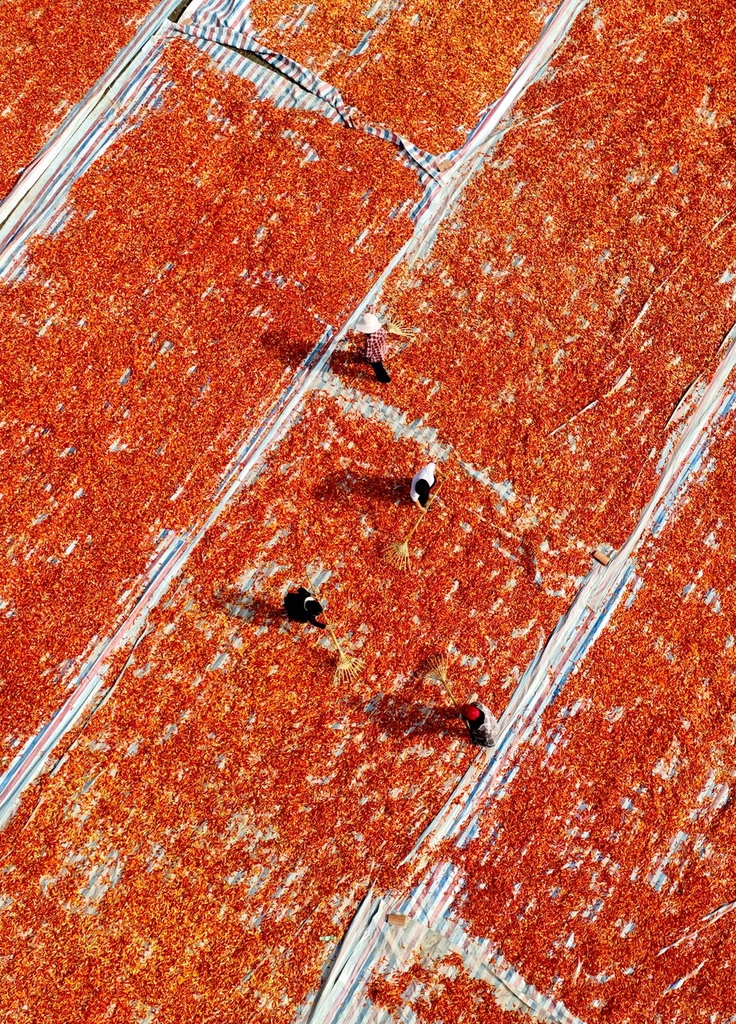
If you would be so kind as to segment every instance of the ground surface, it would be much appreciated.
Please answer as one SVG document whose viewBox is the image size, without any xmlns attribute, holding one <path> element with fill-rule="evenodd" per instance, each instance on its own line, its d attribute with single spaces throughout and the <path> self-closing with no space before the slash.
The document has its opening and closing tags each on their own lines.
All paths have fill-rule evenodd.
<svg viewBox="0 0 736 1024">
<path fill-rule="evenodd" d="M 59 126 L 65 116 L 94 84 L 116 54 L 135 34 L 138 25 L 155 5 L 149 0 L 137 0 L 124 4 L 108 0 L 92 5 L 73 0 L 61 0 L 45 6 L 29 3 L 25 0 L 11 0 L 3 8 L 2 36 L 0 42 L 0 195 L 8 192 L 17 177 Z"/>
<path fill-rule="evenodd" d="M 579 15 L 543 77 L 532 84 L 419 258 L 399 260 L 370 302 L 408 329 L 390 340 L 391 386 L 379 386 L 349 335 L 304 385 L 305 372 L 422 223 L 416 206 L 435 186 L 387 140 L 344 125 L 283 81 L 244 70 L 225 47 L 202 51 L 169 29 L 151 82 L 157 97 L 74 183 L 57 230 L 29 241 L 22 279 L 0 282 L 3 359 L 2 522 L 6 551 L 0 594 L 6 622 L 0 647 L 0 756 L 5 770 L 61 706 L 101 643 L 123 631 L 108 660 L 106 703 L 67 732 L 0 835 L 0 1019 L 15 1022 L 304 1021 L 357 907 L 377 895 L 426 910 L 424 933 L 388 931 L 384 950 L 352 975 L 349 999 L 314 1004 L 321 1020 L 441 1022 L 543 1020 L 728 1022 L 736 1011 L 728 976 L 731 954 L 734 623 L 733 411 L 705 424 L 705 458 L 672 489 L 678 499 L 622 565 L 624 595 L 552 702 L 529 710 L 535 730 L 497 764 L 498 784 L 476 800 L 471 828 L 433 843 L 422 837 L 458 783 L 493 764 L 469 745 L 445 689 L 426 677 L 431 658 L 446 653 L 457 698 L 479 697 L 499 716 L 526 692 L 528 669 L 588 583 L 593 547 L 624 548 L 728 350 L 722 343 L 733 322 L 732 20 L 706 3 L 684 11 L 612 0 Z M 468 4 L 292 7 L 259 0 L 248 13 L 260 41 L 313 69 L 366 117 L 436 155 L 458 148 L 533 45 L 549 10 L 510 3 L 488 13 Z M 356 679 L 335 681 L 333 639 L 284 620 L 283 593 L 312 579 L 342 647 L 365 664 Z M 412 568 L 403 573 L 384 555 L 418 520 L 407 499 L 409 478 L 431 457 L 443 475 L 441 492 L 411 541 Z M 261 459 L 226 501 L 218 488 L 237 454 L 281 401 L 303 391 Z M 13 161 L 30 159 L 54 126 L 40 74 L 29 93 L 7 79 L 9 111 L 34 110 Z M 190 553 L 137 630 L 126 635 L 126 617 L 173 537 Z M 89 51 L 87 89 L 136 28 L 132 23 Z M 85 22 L 56 8 L 57 38 L 67 46 Z M 54 81 L 60 98 L 76 103 L 81 71 Z M 25 23 L 40 14 L 16 4 L 24 48 L 35 45 Z"/>
</svg>

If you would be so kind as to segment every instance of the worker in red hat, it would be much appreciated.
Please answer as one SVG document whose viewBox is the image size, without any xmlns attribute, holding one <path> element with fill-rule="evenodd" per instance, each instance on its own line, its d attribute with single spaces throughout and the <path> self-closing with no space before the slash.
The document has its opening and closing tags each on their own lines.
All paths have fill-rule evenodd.
<svg viewBox="0 0 736 1024">
<path fill-rule="evenodd" d="M 460 709 L 460 713 L 470 733 L 471 742 L 475 745 L 486 747 L 492 747 L 495 743 L 498 726 L 497 721 L 489 709 L 478 701 L 463 705 Z"/>
</svg>

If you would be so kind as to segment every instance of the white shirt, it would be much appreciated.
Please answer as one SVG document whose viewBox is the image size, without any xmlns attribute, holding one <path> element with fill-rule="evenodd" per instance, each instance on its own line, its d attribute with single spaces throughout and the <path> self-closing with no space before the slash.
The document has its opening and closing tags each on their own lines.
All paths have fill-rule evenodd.
<svg viewBox="0 0 736 1024">
<path fill-rule="evenodd" d="M 410 497 L 414 502 L 418 502 L 419 496 L 416 490 L 416 484 L 421 480 L 426 480 L 431 489 L 435 482 L 435 463 L 431 462 L 417 473 L 412 480 L 410 490 Z"/>
</svg>

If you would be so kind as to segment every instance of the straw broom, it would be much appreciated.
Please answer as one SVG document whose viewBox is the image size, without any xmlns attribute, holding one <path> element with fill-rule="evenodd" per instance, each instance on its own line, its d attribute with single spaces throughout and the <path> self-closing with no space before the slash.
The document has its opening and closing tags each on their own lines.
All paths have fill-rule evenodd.
<svg viewBox="0 0 736 1024">
<path fill-rule="evenodd" d="M 403 541 L 393 543 L 384 551 L 384 556 L 387 561 L 401 571 L 407 571 L 411 561 L 411 556 L 409 548 L 409 542 L 416 531 L 423 521 L 439 492 L 444 481 L 444 477 L 440 477 L 440 482 L 435 493 L 430 499 L 426 508 L 422 512 L 420 516 Z"/>
<path fill-rule="evenodd" d="M 445 654 L 443 655 L 435 656 L 430 662 L 425 678 L 429 681 L 437 683 L 438 682 L 442 685 L 460 714 L 460 708 L 450 688 L 448 676 L 449 666 L 449 657 Z"/>
<path fill-rule="evenodd" d="M 334 674 L 334 683 L 339 684 L 352 681 L 358 677 L 362 671 L 365 664 L 363 660 L 348 654 L 344 651 L 331 627 L 328 624 L 327 629 L 337 651 L 338 659 Z"/>
<path fill-rule="evenodd" d="M 336 648 L 338 659 L 334 674 L 334 683 L 339 684 L 352 681 L 359 676 L 363 669 L 365 664 L 363 660 L 346 653 L 337 638 L 331 626 L 327 623 L 326 628 Z M 310 592 L 316 594 L 316 589 L 309 576 L 305 573 L 306 578 L 309 585 Z"/>
<path fill-rule="evenodd" d="M 413 332 L 411 329 L 406 327 L 402 321 L 391 314 L 385 319 L 385 326 L 388 333 L 394 335 L 405 337 L 413 337 Z"/>
<path fill-rule="evenodd" d="M 420 517 L 408 533 L 404 541 L 392 543 L 385 551 L 385 557 L 388 562 L 401 571 L 406 571 L 411 563 L 411 556 L 409 548 L 409 542 L 411 538 L 421 524 L 426 513 L 423 511 Z"/>
</svg>

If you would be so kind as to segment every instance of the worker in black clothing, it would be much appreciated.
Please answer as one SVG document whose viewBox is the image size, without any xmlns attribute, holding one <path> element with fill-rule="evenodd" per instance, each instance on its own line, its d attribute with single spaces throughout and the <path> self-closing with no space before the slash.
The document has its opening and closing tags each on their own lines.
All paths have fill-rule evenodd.
<svg viewBox="0 0 736 1024">
<path fill-rule="evenodd" d="M 301 587 L 295 592 L 290 592 L 285 596 L 284 605 L 288 618 L 292 621 L 303 623 L 309 623 L 319 628 L 326 628 L 326 623 L 318 621 L 318 616 L 322 615 L 323 608 L 319 601 L 315 599 L 306 588 Z"/>
</svg>

